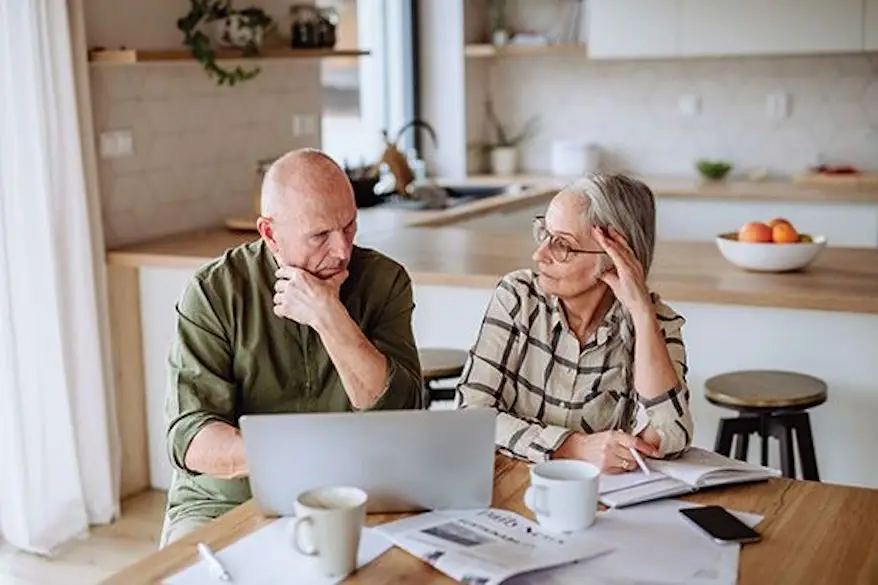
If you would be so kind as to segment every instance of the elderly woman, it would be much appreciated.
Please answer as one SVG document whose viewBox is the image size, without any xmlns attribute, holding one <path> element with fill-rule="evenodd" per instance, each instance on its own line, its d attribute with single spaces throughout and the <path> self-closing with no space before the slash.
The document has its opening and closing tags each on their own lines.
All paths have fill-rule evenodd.
<svg viewBox="0 0 878 585">
<path fill-rule="evenodd" d="M 621 175 L 597 175 L 574 182 L 556 195 L 543 216 L 534 219 L 534 236 L 538 245 L 533 257 L 538 270 L 517 270 L 504 277 L 494 292 L 458 386 L 462 408 L 485 407 L 497 410 L 496 445 L 505 453 L 535 462 L 551 458 L 579 459 L 595 463 L 605 474 L 635 469 L 634 449 L 650 457 L 674 457 L 690 445 L 693 429 L 686 378 L 686 354 L 681 332 L 684 319 L 647 290 L 646 279 L 653 257 L 655 234 L 655 207 L 653 194 L 643 183 Z"/>
</svg>

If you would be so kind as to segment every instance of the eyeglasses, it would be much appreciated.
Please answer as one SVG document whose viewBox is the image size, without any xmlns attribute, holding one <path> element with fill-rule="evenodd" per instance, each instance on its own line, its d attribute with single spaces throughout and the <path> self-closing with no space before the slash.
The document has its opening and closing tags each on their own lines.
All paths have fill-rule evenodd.
<svg viewBox="0 0 878 585">
<path fill-rule="evenodd" d="M 545 216 L 536 216 L 533 220 L 532 231 L 535 242 L 541 246 L 547 239 L 549 242 L 549 251 L 553 259 L 559 263 L 563 263 L 568 261 L 571 254 L 605 254 L 604 250 L 586 250 L 573 248 L 557 235 L 551 233 L 546 226 Z"/>
</svg>

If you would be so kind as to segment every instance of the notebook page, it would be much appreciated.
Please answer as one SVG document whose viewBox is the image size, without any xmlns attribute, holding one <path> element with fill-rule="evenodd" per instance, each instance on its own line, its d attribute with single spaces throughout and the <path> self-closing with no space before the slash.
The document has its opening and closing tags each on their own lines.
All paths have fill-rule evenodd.
<svg viewBox="0 0 878 585">
<path fill-rule="evenodd" d="M 694 489 L 690 486 L 672 478 L 660 476 L 659 480 L 600 495 L 600 501 L 612 508 L 618 508 L 664 498 L 689 493 Z"/>
<path fill-rule="evenodd" d="M 719 485 L 723 483 L 765 478 L 775 475 L 776 471 L 756 465 L 732 459 L 716 453 L 695 447 L 691 447 L 684 455 L 677 459 L 671 460 L 650 460 L 651 467 L 666 475 L 680 480 L 692 486 Z"/>
<path fill-rule="evenodd" d="M 667 477 L 657 472 L 653 472 L 647 475 L 641 471 L 637 470 L 631 472 L 616 474 L 601 474 L 599 480 L 599 493 L 603 495 L 634 487 L 667 479 Z"/>
</svg>

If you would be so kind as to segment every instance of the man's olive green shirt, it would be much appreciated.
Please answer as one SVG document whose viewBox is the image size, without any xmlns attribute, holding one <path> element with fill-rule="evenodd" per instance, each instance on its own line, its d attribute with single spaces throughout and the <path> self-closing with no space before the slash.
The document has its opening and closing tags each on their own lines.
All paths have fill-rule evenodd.
<svg viewBox="0 0 878 585">
<path fill-rule="evenodd" d="M 178 302 L 176 336 L 169 355 L 170 377 L 166 405 L 168 419 L 167 446 L 175 471 L 169 494 L 168 518 L 172 521 L 185 517 L 214 518 L 251 498 L 248 479 L 224 480 L 193 472 L 185 467 L 185 454 L 194 436 L 207 424 L 218 420 L 237 426 L 238 418 L 244 414 L 354 411 L 334 366 L 318 334 L 311 328 L 273 314 L 274 274 L 279 266 L 262 240 L 234 248 L 197 271 Z M 374 346 L 389 359 L 388 388 L 372 409 L 413 409 L 422 408 L 422 388 L 420 368 L 411 322 L 414 305 L 410 278 L 401 265 L 375 251 L 354 247 L 347 279 L 340 289 L 340 298 L 348 312 Z M 295 453 L 278 453 L 279 458 L 295 457 Z"/>
</svg>

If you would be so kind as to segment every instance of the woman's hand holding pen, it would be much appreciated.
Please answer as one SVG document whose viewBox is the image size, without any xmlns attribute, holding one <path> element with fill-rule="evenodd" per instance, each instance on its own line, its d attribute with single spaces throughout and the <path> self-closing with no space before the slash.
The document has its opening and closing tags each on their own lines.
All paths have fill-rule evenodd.
<svg viewBox="0 0 878 585">
<path fill-rule="evenodd" d="M 638 464 L 634 455 L 632 449 L 650 457 L 659 457 L 657 448 L 638 437 L 633 436 L 622 431 L 615 430 L 589 434 L 575 432 L 569 435 L 558 449 L 554 452 L 554 458 L 565 459 L 577 459 L 587 461 L 597 466 L 602 473 L 621 473 L 631 471 L 637 468 Z"/>
</svg>

